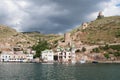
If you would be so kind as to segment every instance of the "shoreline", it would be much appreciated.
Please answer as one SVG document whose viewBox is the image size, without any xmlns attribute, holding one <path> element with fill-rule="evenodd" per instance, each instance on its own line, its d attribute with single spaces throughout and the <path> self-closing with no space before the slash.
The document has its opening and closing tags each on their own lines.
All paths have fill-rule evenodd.
<svg viewBox="0 0 120 80">
<path fill-rule="evenodd" d="M 98 63 L 120 63 L 120 61 L 98 61 Z"/>
<path fill-rule="evenodd" d="M 112 63 L 110 64 L 114 63 L 118 63 L 119 65 L 120 61 L 88 61 L 85 63 L 80 63 L 78 62 L 74 63 L 74 64 L 85 64 L 89 63 L 94 64 L 98 64 L 101 63 L 99 64 L 104 63 Z M 0 62 L 0 64 L 3 63 L 17 63 L 21 64 L 24 63 L 33 63 L 37 64 L 40 63 L 44 63 L 48 64 L 52 62 Z M 59 64 L 61 62 L 53 62 L 54 63 L 52 64 L 57 63 Z M 66 63 L 67 64 L 73 64 L 73 63 Z M 64 62 L 60 64 L 65 64 Z"/>
</svg>

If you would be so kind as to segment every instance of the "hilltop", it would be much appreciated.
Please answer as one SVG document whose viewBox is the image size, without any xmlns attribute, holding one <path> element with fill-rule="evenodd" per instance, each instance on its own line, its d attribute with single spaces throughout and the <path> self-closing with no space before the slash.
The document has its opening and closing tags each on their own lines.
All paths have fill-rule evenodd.
<svg viewBox="0 0 120 80">
<path fill-rule="evenodd" d="M 75 40 L 80 40 L 82 43 L 87 44 L 104 44 L 109 43 L 107 44 L 112 43 L 120 43 L 120 16 L 112 16 L 110 17 L 104 17 L 100 19 L 97 19 L 93 21 L 86 23 L 85 23 L 77 28 L 77 29 L 72 30 L 71 33 L 71 37 L 75 37 Z"/>
<path fill-rule="evenodd" d="M 0 25 L 0 38 L 3 38 L 8 37 L 14 35 L 18 34 L 17 33 L 17 31 L 16 30 L 4 25 Z"/>
</svg>

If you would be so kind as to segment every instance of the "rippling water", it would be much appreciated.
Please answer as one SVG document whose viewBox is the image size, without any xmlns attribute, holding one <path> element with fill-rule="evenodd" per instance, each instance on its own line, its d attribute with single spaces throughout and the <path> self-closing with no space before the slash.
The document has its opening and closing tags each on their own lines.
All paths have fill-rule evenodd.
<svg viewBox="0 0 120 80">
<path fill-rule="evenodd" d="M 74 65 L 70 64 L 43 64 L 27 63 L 0 63 L 0 80 L 120 80 L 120 64 L 78 64 Z"/>
</svg>

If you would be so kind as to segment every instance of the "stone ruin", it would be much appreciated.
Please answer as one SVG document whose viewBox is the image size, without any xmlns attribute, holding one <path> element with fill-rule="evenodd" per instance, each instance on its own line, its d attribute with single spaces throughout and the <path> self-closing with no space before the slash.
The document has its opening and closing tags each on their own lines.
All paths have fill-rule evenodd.
<svg viewBox="0 0 120 80">
<path fill-rule="evenodd" d="M 67 46 L 73 46 L 74 45 L 76 47 L 80 47 L 80 46 L 82 43 L 79 38 L 78 38 L 79 36 L 78 35 L 82 34 L 82 32 L 78 32 L 73 35 L 70 34 L 72 33 L 65 33 L 64 36 L 64 42 L 58 41 L 58 46 L 64 47 Z M 79 39 L 79 40 L 75 40 L 77 39 Z"/>
<path fill-rule="evenodd" d="M 103 13 L 102 12 L 101 10 L 98 14 L 97 19 L 100 19 L 104 17 Z"/>
<path fill-rule="evenodd" d="M 64 34 L 65 42 L 67 45 L 71 45 L 71 33 L 66 33 Z"/>
<path fill-rule="evenodd" d="M 59 41 L 58 44 L 60 46 L 71 46 L 71 33 L 65 33 L 64 36 L 64 42 Z"/>
</svg>

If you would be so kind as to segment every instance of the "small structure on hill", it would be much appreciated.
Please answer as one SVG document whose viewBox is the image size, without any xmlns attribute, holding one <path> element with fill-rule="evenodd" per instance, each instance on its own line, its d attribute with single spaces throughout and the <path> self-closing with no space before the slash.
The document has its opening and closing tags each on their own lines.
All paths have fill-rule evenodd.
<svg viewBox="0 0 120 80">
<path fill-rule="evenodd" d="M 71 40 L 72 42 L 71 37 L 71 33 L 65 33 L 64 36 L 64 42 L 58 41 L 58 46 L 62 46 L 63 47 L 67 46 L 71 46 Z"/>
<path fill-rule="evenodd" d="M 100 19 L 104 17 L 103 13 L 102 12 L 101 10 L 98 14 L 97 19 Z"/>
<path fill-rule="evenodd" d="M 83 23 L 82 24 L 82 29 L 86 29 L 88 26 L 89 25 L 85 22 Z"/>
<path fill-rule="evenodd" d="M 71 44 L 71 33 L 65 33 L 64 38 L 65 36 L 65 43 L 70 46 Z"/>
</svg>

